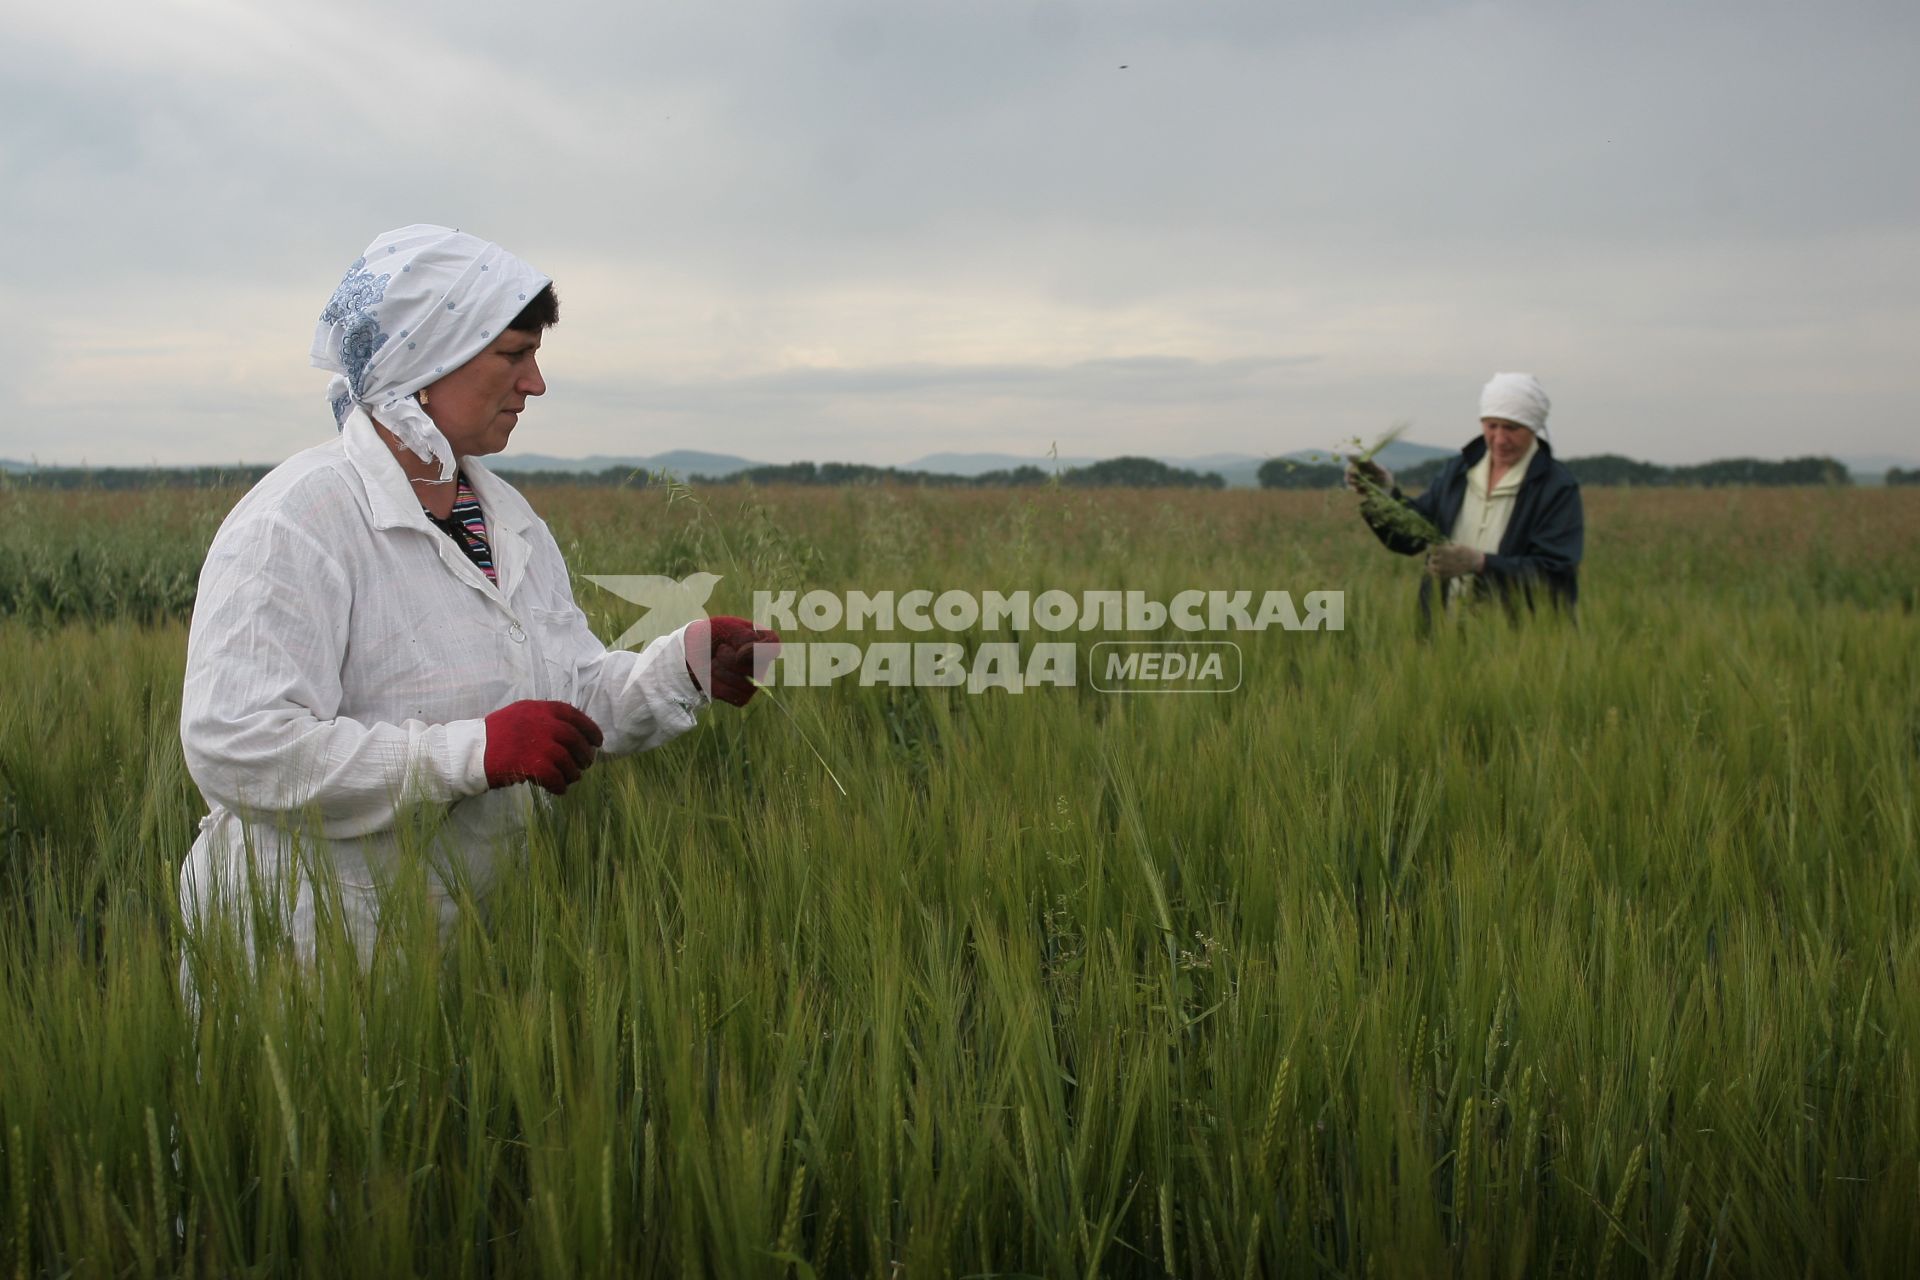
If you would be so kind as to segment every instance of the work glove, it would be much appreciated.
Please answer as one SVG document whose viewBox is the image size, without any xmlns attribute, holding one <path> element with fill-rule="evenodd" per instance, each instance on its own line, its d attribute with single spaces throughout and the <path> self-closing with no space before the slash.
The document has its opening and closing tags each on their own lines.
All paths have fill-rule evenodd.
<svg viewBox="0 0 1920 1280">
<path fill-rule="evenodd" d="M 718 616 L 688 624 L 685 641 L 688 671 L 698 686 L 714 698 L 743 707 L 756 691 L 752 680 L 764 680 L 781 643 L 775 631 L 755 627 L 746 619 L 730 616 Z"/>
<path fill-rule="evenodd" d="M 484 766 L 489 789 L 530 781 L 559 796 L 592 764 L 596 750 L 603 742 L 602 730 L 591 719 L 570 704 L 557 701 L 521 700 L 485 716 Z"/>
<path fill-rule="evenodd" d="M 1449 543 L 1431 549 L 1427 555 L 1427 571 L 1437 578 L 1448 579 L 1480 572 L 1484 566 L 1485 555 L 1477 549 L 1459 544 Z"/>
</svg>

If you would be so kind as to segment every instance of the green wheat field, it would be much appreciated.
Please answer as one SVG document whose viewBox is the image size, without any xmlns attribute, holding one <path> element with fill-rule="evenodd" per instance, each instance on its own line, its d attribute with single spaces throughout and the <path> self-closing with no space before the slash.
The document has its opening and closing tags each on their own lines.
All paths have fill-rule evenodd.
<svg viewBox="0 0 1920 1280">
<path fill-rule="evenodd" d="M 312 972 L 207 946 L 211 994 L 191 1013 L 179 995 L 178 869 L 203 811 L 177 742 L 186 628 L 200 556 L 237 492 L 0 493 L 0 1276 L 1427 1276 L 1909 1276 L 1920 1264 L 1920 490 L 1590 491 L 1580 627 L 1476 613 L 1423 639 L 1414 623 L 1417 566 L 1378 547 L 1340 493 L 534 488 L 575 573 L 724 573 L 712 610 L 748 613 L 754 589 L 1346 591 L 1345 631 L 1243 633 L 1244 684 L 1226 696 L 1118 696 L 1077 689 L 781 688 L 651 754 L 602 762 L 537 825 L 525 868 L 439 942 L 419 885 L 400 883 L 370 972 L 333 938 Z M 576 594 L 604 638 L 620 634 L 635 608 L 576 577 Z"/>
</svg>

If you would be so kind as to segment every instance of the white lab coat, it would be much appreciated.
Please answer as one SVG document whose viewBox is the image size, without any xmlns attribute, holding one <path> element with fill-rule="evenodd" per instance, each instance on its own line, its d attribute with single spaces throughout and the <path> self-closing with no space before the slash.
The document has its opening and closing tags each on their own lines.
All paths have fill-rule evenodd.
<svg viewBox="0 0 1920 1280">
<path fill-rule="evenodd" d="M 485 513 L 499 582 L 497 588 L 424 513 L 402 469 L 363 412 L 354 412 L 335 441 L 304 451 L 272 471 L 228 514 L 203 567 L 190 635 L 180 729 L 188 768 L 210 807 L 181 875 L 182 910 L 190 929 L 211 910 L 254 937 L 253 900 L 270 901 L 300 953 L 312 956 L 317 911 L 313 867 L 320 868 L 322 919 L 335 902 L 364 962 L 378 924 L 378 889 L 411 861 L 420 862 L 443 929 L 453 920 L 455 891 L 487 892 L 518 848 L 536 794 L 530 783 L 489 791 L 484 771 L 485 715 L 520 699 L 556 699 L 572 703 L 603 728 L 605 754 L 630 753 L 663 744 L 690 728 L 706 698 L 686 671 L 684 628 L 635 652 L 606 650 L 574 603 L 567 569 L 550 531 L 517 491 L 471 458 L 462 465 Z M 423 817 L 429 844 L 399 838 L 396 825 Z"/>
</svg>

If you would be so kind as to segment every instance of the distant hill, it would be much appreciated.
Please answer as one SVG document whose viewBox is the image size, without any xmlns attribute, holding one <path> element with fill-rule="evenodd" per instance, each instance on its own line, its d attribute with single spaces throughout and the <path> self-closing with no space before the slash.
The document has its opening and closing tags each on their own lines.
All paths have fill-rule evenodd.
<svg viewBox="0 0 1920 1280">
<path fill-rule="evenodd" d="M 33 469 L 30 464 L 22 463 L 9 459 L 0 459 L 0 471 L 19 472 Z"/>
<path fill-rule="evenodd" d="M 1036 467 L 1050 475 L 1056 470 L 1085 469 L 1105 460 L 1091 456 L 1065 455 L 1058 457 L 1017 455 L 1002 453 L 965 453 L 943 452 L 926 455 L 902 466 L 903 471 L 952 475 L 970 478 L 997 472 L 1013 472 L 1025 467 Z M 1218 453 L 1198 456 L 1149 455 L 1153 460 L 1179 470 L 1220 475 L 1229 487 L 1256 487 L 1258 467 L 1266 460 L 1262 456 L 1243 453 Z"/>
<path fill-rule="evenodd" d="M 1259 460 L 1202 468 L 1196 465 L 1194 469 L 1200 469 L 1220 476 L 1228 488 L 1247 488 L 1258 487 L 1258 471 L 1263 462 Z"/>
<path fill-rule="evenodd" d="M 1257 471 L 1266 458 L 1242 453 L 1224 453 L 1184 458 L 1163 457 L 1158 459 L 1171 465 L 1189 470 L 1220 475 L 1228 487 L 1257 487 Z"/>
<path fill-rule="evenodd" d="M 681 449 L 646 456 L 624 455 L 594 455 L 583 458 L 563 458 L 539 454 L 503 454 L 487 460 L 493 469 L 508 472 L 531 473 L 553 471 L 597 474 L 610 469 L 666 471 L 683 478 L 693 474 L 720 476 L 760 466 L 764 464 L 735 456 L 702 451 Z"/>
<path fill-rule="evenodd" d="M 1884 483 L 1888 472 L 1893 470 L 1910 471 L 1920 466 L 1920 461 L 1910 457 L 1880 454 L 1848 456 L 1841 459 L 1856 483 L 1875 484 Z"/>
</svg>

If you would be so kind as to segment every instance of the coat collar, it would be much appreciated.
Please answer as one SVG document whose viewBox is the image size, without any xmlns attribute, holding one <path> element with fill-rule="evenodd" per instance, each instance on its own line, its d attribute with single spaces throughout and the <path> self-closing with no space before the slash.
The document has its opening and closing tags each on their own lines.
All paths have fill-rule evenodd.
<svg viewBox="0 0 1920 1280">
<path fill-rule="evenodd" d="M 412 527 L 432 529 L 409 479 L 363 409 L 355 408 L 342 428 L 346 455 L 363 480 L 376 528 Z M 526 530 L 533 515 L 519 495 L 475 458 L 461 459 L 460 467 L 496 529 Z"/>
<path fill-rule="evenodd" d="M 398 460 L 377 433 L 372 422 L 363 409 L 356 407 L 342 425 L 343 446 L 348 459 L 360 476 L 367 495 L 374 528 L 415 527 L 431 531 L 432 527 Z"/>
<path fill-rule="evenodd" d="M 487 583 L 484 575 L 446 541 L 429 520 L 404 470 L 363 410 L 356 408 L 342 427 L 344 453 L 361 478 L 368 500 L 372 523 L 376 529 L 413 528 L 428 533 L 448 568 L 477 588 L 507 600 L 524 577 L 531 555 L 531 545 L 525 534 L 537 517 L 516 491 L 473 457 L 461 460 L 460 467 L 487 516 L 498 584 Z"/>
<path fill-rule="evenodd" d="M 1533 457 L 1525 475 L 1525 480 L 1529 481 L 1541 478 L 1551 469 L 1553 463 L 1551 443 L 1543 437 L 1536 436 Z M 1484 437 L 1475 436 L 1461 448 L 1460 453 L 1463 463 L 1462 475 L 1485 456 L 1487 449 Z"/>
</svg>

